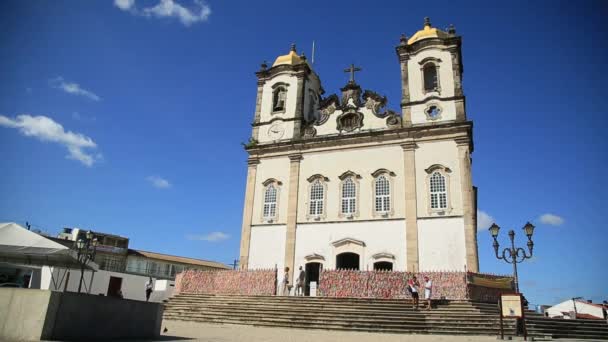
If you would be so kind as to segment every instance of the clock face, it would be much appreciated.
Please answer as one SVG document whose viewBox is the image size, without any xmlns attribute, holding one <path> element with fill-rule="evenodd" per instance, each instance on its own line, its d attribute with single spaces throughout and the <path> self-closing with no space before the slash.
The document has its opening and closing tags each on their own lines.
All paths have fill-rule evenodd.
<svg viewBox="0 0 608 342">
<path fill-rule="evenodd" d="M 273 140 L 277 140 L 281 138 L 283 136 L 285 129 L 284 124 L 281 122 L 277 122 L 273 124 L 269 127 L 268 133 L 268 137 Z"/>
</svg>

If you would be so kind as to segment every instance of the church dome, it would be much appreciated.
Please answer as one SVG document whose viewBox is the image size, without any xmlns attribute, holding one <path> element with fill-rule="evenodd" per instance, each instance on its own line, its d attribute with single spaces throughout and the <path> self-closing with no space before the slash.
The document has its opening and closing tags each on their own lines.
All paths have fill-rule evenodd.
<svg viewBox="0 0 608 342">
<path fill-rule="evenodd" d="M 280 65 L 296 65 L 300 64 L 305 63 L 306 60 L 305 57 L 298 55 L 296 51 L 296 47 L 294 43 L 293 45 L 292 43 L 290 52 L 288 54 L 277 57 L 275 61 L 272 66 L 274 67 Z"/>
<path fill-rule="evenodd" d="M 430 21 L 429 17 L 425 17 L 424 28 L 415 33 L 408 41 L 408 45 L 411 45 L 417 41 L 429 38 L 445 38 L 449 37 L 449 34 L 441 30 L 432 27 Z"/>
</svg>

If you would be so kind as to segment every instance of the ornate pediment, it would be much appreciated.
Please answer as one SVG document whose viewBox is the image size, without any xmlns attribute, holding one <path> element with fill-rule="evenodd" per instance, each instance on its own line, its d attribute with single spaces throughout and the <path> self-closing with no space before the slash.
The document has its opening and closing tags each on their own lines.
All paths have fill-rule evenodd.
<svg viewBox="0 0 608 342">
<path fill-rule="evenodd" d="M 311 261 L 325 261 L 325 258 L 321 255 L 314 253 L 312 254 L 310 254 L 304 257 L 306 261 L 310 262 Z"/>
<path fill-rule="evenodd" d="M 352 238 L 343 238 L 332 243 L 332 244 L 334 247 L 338 247 L 350 244 L 358 245 L 359 246 L 364 247 L 366 246 L 364 242 L 363 241 Z"/>
<path fill-rule="evenodd" d="M 395 259 L 395 257 L 393 254 L 389 253 L 381 252 L 382 253 L 377 253 L 373 255 L 372 256 L 373 259 Z"/>
<path fill-rule="evenodd" d="M 352 107 L 357 108 L 361 107 L 362 104 L 361 99 L 361 90 L 360 86 L 354 83 L 348 83 L 345 87 L 341 88 L 342 94 L 341 102 L 342 104 L 342 108 Z M 352 100 L 352 104 L 348 103 Z"/>
</svg>

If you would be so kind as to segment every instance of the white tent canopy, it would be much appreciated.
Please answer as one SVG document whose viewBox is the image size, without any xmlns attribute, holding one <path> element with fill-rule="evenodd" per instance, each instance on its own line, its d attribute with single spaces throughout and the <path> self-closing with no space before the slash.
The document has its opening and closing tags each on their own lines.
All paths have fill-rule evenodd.
<svg viewBox="0 0 608 342">
<path fill-rule="evenodd" d="M 76 252 L 62 245 L 40 235 L 30 231 L 15 223 L 0 223 L 0 262 L 27 265 L 52 266 L 70 268 L 81 268 Z M 86 265 L 87 269 L 95 270 L 99 269 L 98 265 L 90 261 Z"/>
</svg>

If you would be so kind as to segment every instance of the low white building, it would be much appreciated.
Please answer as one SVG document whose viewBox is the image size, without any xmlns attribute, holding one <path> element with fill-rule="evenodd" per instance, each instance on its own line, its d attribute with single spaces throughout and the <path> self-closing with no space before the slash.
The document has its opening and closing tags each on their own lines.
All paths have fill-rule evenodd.
<svg viewBox="0 0 608 342">
<path fill-rule="evenodd" d="M 575 299 L 570 299 L 546 309 L 545 312 L 550 318 L 562 318 L 566 319 L 583 318 L 594 319 L 592 318 L 605 319 L 604 311 L 607 309 L 601 304 L 597 304 L 586 301 Z"/>
</svg>

